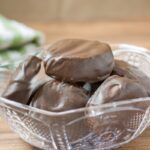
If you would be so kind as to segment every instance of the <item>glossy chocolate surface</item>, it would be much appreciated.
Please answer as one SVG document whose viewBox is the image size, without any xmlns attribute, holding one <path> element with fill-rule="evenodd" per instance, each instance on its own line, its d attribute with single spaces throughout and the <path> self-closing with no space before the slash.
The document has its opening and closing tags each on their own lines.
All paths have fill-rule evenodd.
<svg viewBox="0 0 150 150">
<path fill-rule="evenodd" d="M 89 97 L 86 93 L 86 91 L 80 87 L 57 81 L 53 79 L 47 82 L 37 90 L 37 91 L 33 97 L 31 102 L 30 105 L 31 106 L 44 110 L 50 111 L 53 112 L 61 112 L 78 108 L 85 107 Z M 50 116 L 49 119 L 45 115 L 39 114 L 30 114 L 34 117 L 37 118 L 43 122 L 49 124 L 51 124 L 54 129 L 53 133 L 57 130 L 61 130 L 59 131 L 63 133 L 62 129 L 60 129 L 60 125 L 63 125 L 63 122 L 66 127 L 65 132 L 69 135 L 68 140 L 70 141 L 74 141 L 79 139 L 83 137 L 88 133 L 89 133 L 89 129 L 86 122 L 81 120 L 82 121 L 77 121 L 84 117 L 84 112 L 81 112 L 77 113 L 70 113 L 66 115 L 57 116 Z M 55 133 L 53 137 L 57 139 L 56 134 Z M 74 121 L 75 121 L 76 119 L 76 123 L 68 123 Z M 57 126 L 54 125 L 58 124 L 57 125 Z"/>
<path fill-rule="evenodd" d="M 78 108 L 85 107 L 89 97 L 86 94 L 84 90 L 78 87 L 65 83 L 54 80 L 50 80 L 41 87 L 38 90 L 35 94 L 30 104 L 31 106 L 42 109 L 55 112 L 59 112 Z"/>
<path fill-rule="evenodd" d="M 95 93 L 90 99 L 88 103 L 88 106 L 94 105 L 98 105 L 111 102 L 117 101 L 126 100 L 143 97 L 148 97 L 148 94 L 143 85 L 142 85 L 138 82 L 135 80 L 129 79 L 125 77 L 121 77 L 116 75 L 113 75 L 106 79 L 96 91 Z"/>
<path fill-rule="evenodd" d="M 80 39 L 64 39 L 66 40 L 61 40 L 56 42 L 49 47 L 49 56 L 45 61 L 45 70 L 48 75 L 53 77 L 56 79 L 63 81 L 75 83 L 76 82 L 87 82 L 91 83 L 104 80 L 105 79 L 109 76 L 112 71 L 114 64 L 114 60 L 110 46 L 108 44 L 97 41 L 84 40 Z"/>
<path fill-rule="evenodd" d="M 131 65 L 124 61 L 119 60 L 115 60 L 115 64 L 112 74 L 117 75 L 124 77 L 125 77 L 136 80 L 142 84 L 145 88 L 149 96 L 150 96 L 150 78 L 144 73 L 139 69 Z"/>
<path fill-rule="evenodd" d="M 99 109 L 95 109 L 88 106 L 101 106 L 103 104 L 111 102 L 127 100 L 133 99 L 135 98 L 146 97 L 148 96 L 147 92 L 144 87 L 144 86 L 135 80 L 124 77 L 121 77 L 117 75 L 113 75 L 106 79 L 96 91 L 94 94 L 90 99 L 87 104 L 87 107 L 89 107 L 89 109 L 86 113 L 89 117 L 87 123 L 91 131 L 94 132 L 99 135 L 105 130 L 110 128 L 119 129 L 120 129 L 125 132 L 120 133 L 118 140 L 120 140 L 127 134 L 129 133 L 125 129 L 127 123 L 128 125 L 131 121 L 131 116 L 133 117 L 132 119 L 137 117 L 137 114 L 139 114 L 139 110 L 145 110 L 148 106 L 148 104 L 144 103 L 143 104 L 135 103 L 128 104 L 127 106 L 124 105 L 120 106 L 121 108 L 122 106 L 121 111 L 119 111 L 119 106 L 115 108 L 115 104 L 114 103 L 114 107 L 107 108 L 107 109 L 99 107 Z M 131 129 L 130 125 L 128 128 Z"/>
<path fill-rule="evenodd" d="M 2 95 L 2 97 L 18 102 L 25 104 L 27 104 L 30 98 L 34 91 L 44 83 L 50 79 L 50 77 L 46 76 L 43 66 L 42 62 L 41 62 L 42 60 L 35 56 L 32 56 L 27 59 L 21 64 L 19 66 L 14 73 L 6 89 Z"/>
</svg>

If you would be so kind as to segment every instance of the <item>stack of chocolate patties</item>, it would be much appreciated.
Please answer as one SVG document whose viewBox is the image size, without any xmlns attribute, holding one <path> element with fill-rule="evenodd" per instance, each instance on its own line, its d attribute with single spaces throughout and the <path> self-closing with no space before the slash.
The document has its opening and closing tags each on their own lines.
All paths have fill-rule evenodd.
<svg viewBox="0 0 150 150">
<path fill-rule="evenodd" d="M 67 39 L 56 42 L 49 47 L 48 53 L 45 59 L 43 60 L 35 56 L 30 57 L 18 67 L 4 93 L 3 92 L 3 97 L 19 102 L 26 104 L 42 109 L 55 112 L 59 112 L 78 108 L 85 107 L 90 97 L 96 89 L 105 79 L 109 77 L 112 72 L 114 65 L 114 60 L 113 55 L 111 49 L 109 45 L 98 41 L 93 41 L 78 39 Z"/>
<path fill-rule="evenodd" d="M 49 47 L 48 54 L 44 60 L 42 60 L 35 56 L 32 56 L 29 58 L 18 67 L 8 86 L 3 94 L 5 98 L 45 110 L 53 112 L 59 112 L 85 107 L 93 106 L 97 106 L 106 103 L 116 101 L 134 99 L 132 98 L 146 97 L 150 95 L 149 86 L 150 88 L 150 80 L 144 74 L 134 67 L 122 61 L 116 60 L 115 61 L 112 53 L 111 48 L 108 44 L 97 41 L 93 41 L 80 39 L 64 39 L 66 40 L 61 40 L 54 43 Z M 94 120 L 90 120 L 92 124 Z"/>
</svg>

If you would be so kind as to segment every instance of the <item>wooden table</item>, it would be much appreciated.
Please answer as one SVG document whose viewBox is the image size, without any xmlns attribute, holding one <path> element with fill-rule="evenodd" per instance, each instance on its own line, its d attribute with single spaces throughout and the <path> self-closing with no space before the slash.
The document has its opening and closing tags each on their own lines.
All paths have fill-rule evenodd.
<svg viewBox="0 0 150 150">
<path fill-rule="evenodd" d="M 43 24 L 29 23 L 27 24 L 44 32 L 46 36 L 47 43 L 49 43 L 58 39 L 65 38 L 84 38 L 100 40 L 109 42 L 110 43 L 127 43 L 134 44 L 145 47 L 150 48 L 150 21 L 141 21 L 143 22 L 137 21 L 132 22 L 130 21 L 117 21 L 113 22 L 100 22 L 78 23 L 47 23 Z M 22 141 L 16 134 L 11 131 L 10 130 L 6 123 L 0 118 L 0 150 L 37 150 L 37 149 Z M 150 150 L 150 128 L 149 128 L 139 137 L 135 140 L 128 144 L 123 146 L 117 150 Z"/>
</svg>

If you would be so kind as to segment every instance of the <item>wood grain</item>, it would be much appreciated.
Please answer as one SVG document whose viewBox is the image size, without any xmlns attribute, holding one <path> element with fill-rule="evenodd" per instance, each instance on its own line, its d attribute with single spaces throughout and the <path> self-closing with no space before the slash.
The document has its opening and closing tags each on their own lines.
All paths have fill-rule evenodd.
<svg viewBox="0 0 150 150">
<path fill-rule="evenodd" d="M 84 38 L 100 40 L 105 41 L 112 43 L 127 43 L 134 44 L 145 47 L 150 48 L 150 21 L 140 22 L 134 22 L 128 21 L 124 22 L 118 21 L 116 22 L 104 22 L 80 23 L 76 24 L 72 23 L 53 23 L 41 24 L 29 23 L 27 24 L 31 26 L 44 32 L 47 38 L 47 44 L 58 39 L 63 38 Z M 35 148 L 34 148 L 20 139 L 19 136 L 12 132 L 4 121 L 0 118 L 0 150 L 39 150 Z M 130 143 L 125 145 L 118 149 L 119 150 L 150 150 L 150 128 L 148 128 L 142 135 L 135 140 Z"/>
</svg>

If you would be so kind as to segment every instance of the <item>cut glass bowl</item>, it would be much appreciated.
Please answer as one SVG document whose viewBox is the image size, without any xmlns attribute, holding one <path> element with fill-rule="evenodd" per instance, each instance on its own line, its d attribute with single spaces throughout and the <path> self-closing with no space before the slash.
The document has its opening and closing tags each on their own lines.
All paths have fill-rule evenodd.
<svg viewBox="0 0 150 150">
<path fill-rule="evenodd" d="M 14 132 L 16 132 L 23 140 L 36 147 L 40 148 L 44 150 L 104 150 L 113 149 L 118 147 L 129 142 L 137 137 L 149 126 L 150 122 L 150 97 L 145 98 L 141 98 L 117 102 L 110 103 L 97 106 L 66 111 L 57 113 L 45 111 L 15 102 L 9 100 L 4 98 L 0 97 L 0 112 L 1 116 L 5 119 Z M 118 45 L 113 45 L 112 47 L 115 58 L 126 61 L 131 64 L 135 66 L 141 70 L 150 78 L 150 54 L 149 50 L 135 46 L 131 45 L 123 44 Z M 2 93 L 11 75 L 12 71 L 3 67 L 0 74 L 0 89 L 1 93 Z M 100 123 L 97 131 L 93 131 L 91 127 L 94 123 L 88 124 L 89 120 L 96 120 Z M 93 113 L 86 113 L 91 112 Z"/>
</svg>

